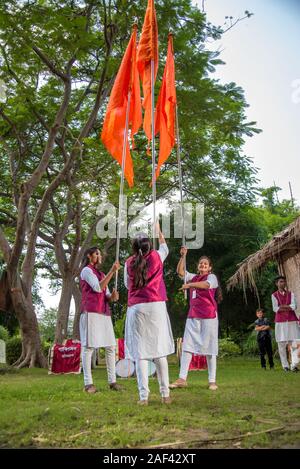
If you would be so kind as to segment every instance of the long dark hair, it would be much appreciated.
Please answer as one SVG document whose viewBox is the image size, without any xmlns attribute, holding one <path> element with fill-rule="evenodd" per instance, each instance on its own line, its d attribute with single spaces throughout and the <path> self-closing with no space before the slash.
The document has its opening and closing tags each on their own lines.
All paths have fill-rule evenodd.
<svg viewBox="0 0 300 469">
<path fill-rule="evenodd" d="M 132 247 L 133 253 L 135 257 L 133 258 L 131 266 L 134 271 L 134 288 L 143 288 L 147 283 L 147 264 L 144 255 L 148 254 L 152 248 L 152 244 L 148 237 L 136 237 L 132 242 Z"/>
<path fill-rule="evenodd" d="M 216 275 L 218 282 L 218 286 L 215 293 L 215 298 L 218 304 L 222 302 L 223 298 L 222 289 L 221 289 L 219 280 L 217 276 Z M 208 261 L 211 268 L 210 274 L 211 272 L 212 274 L 213 266 L 212 261 L 209 257 L 204 255 L 205 256 L 201 256 L 198 261 L 198 266 L 201 261 L 201 260 L 205 259 Z"/>
<path fill-rule="evenodd" d="M 89 248 L 85 251 L 83 259 L 81 264 L 80 271 L 90 263 L 90 260 L 88 256 L 90 256 L 96 252 L 98 249 L 100 252 L 100 248 L 95 246 Z M 96 268 L 98 267 L 96 266 L 95 266 Z"/>
</svg>

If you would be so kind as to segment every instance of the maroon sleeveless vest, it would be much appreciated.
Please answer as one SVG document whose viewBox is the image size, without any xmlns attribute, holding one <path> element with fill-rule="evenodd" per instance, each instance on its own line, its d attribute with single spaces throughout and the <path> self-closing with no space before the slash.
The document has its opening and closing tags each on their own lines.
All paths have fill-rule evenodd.
<svg viewBox="0 0 300 469">
<path fill-rule="evenodd" d="M 190 288 L 190 306 L 188 314 L 188 318 L 209 319 L 214 319 L 217 315 L 217 305 L 215 297 L 216 288 L 203 289 L 195 288 Z M 203 275 L 197 275 L 192 278 L 191 282 L 203 282 L 207 280 L 208 274 Z"/>
<path fill-rule="evenodd" d="M 279 310 L 278 311 L 275 315 L 275 322 L 287 322 L 298 321 L 298 319 L 294 311 L 293 310 L 287 311 L 280 311 L 280 306 L 283 305 L 290 305 L 291 303 L 291 292 L 289 291 L 285 291 L 285 294 L 282 294 L 278 291 L 277 291 L 273 293 L 274 296 L 277 300 L 279 306 Z"/>
<path fill-rule="evenodd" d="M 80 283 L 82 295 L 81 302 L 81 312 L 93 312 L 110 316 L 111 313 L 108 300 L 106 296 L 107 291 L 106 287 L 103 291 L 99 292 L 94 291 L 88 283 L 80 278 Z M 106 275 L 102 272 L 100 272 L 91 265 L 87 265 L 97 277 L 100 283 Z"/>
<path fill-rule="evenodd" d="M 155 250 L 151 250 L 144 258 L 146 259 L 147 267 L 147 284 L 142 288 L 134 288 L 134 272 L 133 263 L 136 256 L 131 256 L 126 262 L 128 278 L 128 306 L 130 306 L 141 303 L 155 302 L 167 300 L 166 290 L 163 275 L 163 265 L 159 253 Z"/>
</svg>

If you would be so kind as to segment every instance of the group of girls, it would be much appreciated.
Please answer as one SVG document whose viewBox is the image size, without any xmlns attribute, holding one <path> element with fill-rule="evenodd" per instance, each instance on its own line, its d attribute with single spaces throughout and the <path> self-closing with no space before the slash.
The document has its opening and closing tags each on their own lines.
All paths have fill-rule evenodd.
<svg viewBox="0 0 300 469">
<path fill-rule="evenodd" d="M 155 363 L 162 404 L 171 404 L 170 389 L 187 387 L 187 378 L 189 367 L 193 354 L 205 355 L 207 359 L 208 371 L 209 389 L 215 391 L 217 387 L 216 380 L 216 358 L 218 354 L 218 325 L 217 304 L 219 289 L 217 277 L 212 273 L 212 265 L 210 259 L 204 256 L 199 259 L 196 275 L 185 271 L 187 249 L 183 246 L 180 251 L 180 259 L 176 271 L 185 282 L 180 289 L 190 291 L 190 305 L 184 333 L 179 378 L 173 383 L 169 384 L 169 377 L 167 356 L 174 353 L 174 340 L 166 305 L 167 295 L 164 281 L 163 264 L 169 252 L 167 244 L 158 224 L 157 231 L 159 242 L 159 250 L 153 249 L 151 242 L 147 235 L 141 233 L 132 240 L 132 255 L 126 260 L 124 268 L 124 283 L 128 291 L 128 303 L 125 326 L 125 356 L 135 362 L 140 405 L 148 405 L 149 394 L 148 377 L 148 361 L 152 359 Z M 123 388 L 116 382 L 115 356 L 116 350 L 116 343 L 109 304 L 119 299 L 118 292 L 114 289 L 110 292 L 108 284 L 120 267 L 119 263 L 115 262 L 107 275 L 100 271 L 100 267 L 102 259 L 100 250 L 96 246 L 86 252 L 84 264 L 80 274 L 80 282 L 82 294 L 82 304 L 80 322 L 80 333 L 82 348 L 82 362 L 84 377 L 84 390 L 89 393 L 97 392 L 92 379 L 91 366 L 93 350 L 101 347 L 105 348 L 105 352 L 109 387 L 113 390 L 119 391 Z"/>
</svg>

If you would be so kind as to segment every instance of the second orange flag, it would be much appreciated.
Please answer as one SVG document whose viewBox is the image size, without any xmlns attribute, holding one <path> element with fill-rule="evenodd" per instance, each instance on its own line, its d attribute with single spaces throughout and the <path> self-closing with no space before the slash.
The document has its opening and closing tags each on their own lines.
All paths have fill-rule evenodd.
<svg viewBox="0 0 300 469">
<path fill-rule="evenodd" d="M 131 95 L 130 102 L 128 126 L 131 130 L 131 138 L 137 132 L 142 123 L 142 114 L 139 77 L 136 60 L 136 43 L 137 31 L 135 27 L 125 53 L 113 86 L 108 104 L 101 137 L 103 143 L 111 155 L 122 165 L 122 158 L 124 142 L 124 133 L 126 125 L 126 114 L 129 91 Z M 133 166 L 128 139 L 128 135 L 126 135 L 125 143 L 126 147 L 125 170 L 125 177 L 130 187 L 133 187 L 134 175 Z"/>
<path fill-rule="evenodd" d="M 175 144 L 176 95 L 175 76 L 175 68 L 173 48 L 173 38 L 171 34 L 169 34 L 167 58 L 163 76 L 163 79 L 159 95 L 156 110 L 155 134 L 160 133 L 160 144 L 158 164 L 156 170 L 156 179 L 159 175 L 161 166 L 163 165 L 168 158 Z"/>
<path fill-rule="evenodd" d="M 141 35 L 139 42 L 137 56 L 137 62 L 138 68 L 141 78 L 143 90 L 143 107 L 145 111 L 143 127 L 148 140 L 152 139 L 151 130 L 151 60 L 154 64 L 154 83 L 156 78 L 158 67 L 158 29 L 155 9 L 154 0 L 148 0 L 148 4 Z"/>
</svg>

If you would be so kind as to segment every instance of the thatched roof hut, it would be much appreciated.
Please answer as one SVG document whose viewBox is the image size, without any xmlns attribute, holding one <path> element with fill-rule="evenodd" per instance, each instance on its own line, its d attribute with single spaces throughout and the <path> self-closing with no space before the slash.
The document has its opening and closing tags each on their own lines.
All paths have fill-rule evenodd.
<svg viewBox="0 0 300 469">
<path fill-rule="evenodd" d="M 234 275 L 227 281 L 227 288 L 231 289 L 238 286 L 243 287 L 244 291 L 248 287 L 253 288 L 258 294 L 255 282 L 255 277 L 260 270 L 270 261 L 275 261 L 278 265 L 279 274 L 286 276 L 288 288 L 294 292 L 296 297 L 298 308 L 297 308 L 300 313 L 300 217 L 299 217 L 285 229 L 276 235 L 263 247 L 255 253 L 247 257 L 242 263 L 238 264 L 238 269 Z"/>
</svg>

